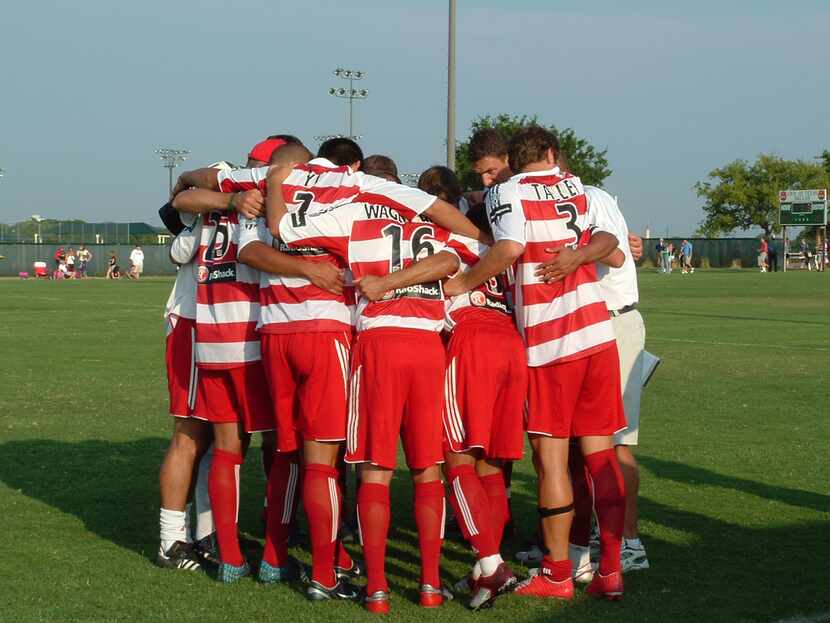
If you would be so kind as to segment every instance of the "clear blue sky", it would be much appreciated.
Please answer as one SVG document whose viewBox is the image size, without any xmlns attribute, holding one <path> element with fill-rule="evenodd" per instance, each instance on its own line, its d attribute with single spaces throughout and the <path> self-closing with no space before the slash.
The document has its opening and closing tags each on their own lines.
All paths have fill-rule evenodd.
<svg viewBox="0 0 830 623">
<path fill-rule="evenodd" d="M 291 132 L 315 147 L 312 136 L 345 131 L 345 103 L 326 94 L 337 82 L 330 72 L 339 65 L 366 70 L 370 98 L 357 105 L 356 122 L 366 153 L 381 152 L 395 156 L 401 170 L 417 172 L 444 159 L 446 71 L 446 0 L 317 0 L 313 2 L 236 1 L 48 2 L 32 0 L 4 6 L 0 23 L 0 74 L 2 81 L 0 164 L 7 174 L 0 184 L 0 222 L 14 222 L 36 213 L 55 218 L 157 222 L 155 212 L 164 199 L 168 180 L 152 150 L 164 146 L 190 148 L 192 167 L 220 159 L 242 162 L 249 146 L 268 133 Z M 607 151 L 613 173 L 605 185 L 618 196 L 633 230 L 688 235 L 702 218 L 692 185 L 721 163 L 766 152 L 809 159 L 830 146 L 828 6 L 827 1 L 701 0 L 686 3 L 534 0 L 458 0 L 458 137 L 466 137 L 472 118 L 487 113 L 539 114 L 542 121 L 573 129 Z"/>
</svg>

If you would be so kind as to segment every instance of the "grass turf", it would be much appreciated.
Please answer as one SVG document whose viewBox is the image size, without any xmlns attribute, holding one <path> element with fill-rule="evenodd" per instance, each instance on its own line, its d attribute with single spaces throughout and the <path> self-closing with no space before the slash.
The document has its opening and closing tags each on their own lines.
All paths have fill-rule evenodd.
<svg viewBox="0 0 830 623">
<path fill-rule="evenodd" d="M 393 592 L 393 621 L 558 621 L 766 621 L 830 611 L 830 584 L 826 565 L 830 552 L 829 420 L 825 386 L 830 365 L 828 275 L 799 272 L 763 275 L 747 271 L 700 271 L 693 276 L 661 275 L 641 273 L 641 308 L 647 324 L 647 348 L 665 359 L 644 395 L 641 443 L 641 532 L 653 568 L 626 576 L 626 599 L 618 605 L 590 600 L 582 590 L 571 604 L 505 596 L 489 611 L 472 615 L 458 600 L 434 612 L 417 608 L 417 543 L 411 516 L 411 487 L 403 470 L 396 476 L 387 570 Z M 0 505 L 4 538 L 0 539 L 1 617 L 5 621 L 86 620 L 210 621 L 285 620 L 321 621 L 370 620 L 372 616 L 349 603 L 309 604 L 298 590 L 288 587 L 263 588 L 248 579 L 235 586 L 220 586 L 204 575 L 160 570 L 154 566 L 158 532 L 157 470 L 168 442 L 161 306 L 172 282 L 165 279 L 144 279 L 140 282 L 0 282 L 0 378 Z M 244 470 L 241 529 L 256 536 L 264 484 L 257 452 L 251 452 Z M 532 529 L 535 504 L 532 470 L 527 459 L 515 470 L 513 508 L 526 533 Z M 462 543 L 447 542 L 441 569 L 446 581 L 455 581 L 472 561 Z"/>
</svg>

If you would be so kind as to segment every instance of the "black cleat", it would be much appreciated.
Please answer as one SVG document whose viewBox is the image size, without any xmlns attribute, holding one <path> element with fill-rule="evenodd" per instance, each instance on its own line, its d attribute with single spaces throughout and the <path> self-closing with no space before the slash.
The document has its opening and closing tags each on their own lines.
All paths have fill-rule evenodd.
<svg viewBox="0 0 830 623">
<path fill-rule="evenodd" d="M 334 568 L 337 580 L 363 577 L 365 574 L 365 570 L 359 561 L 353 558 L 351 566 L 347 568 L 336 566 Z"/>
<path fill-rule="evenodd" d="M 193 545 L 193 549 L 203 564 L 207 563 L 207 564 L 218 567 L 221 561 L 219 556 L 217 542 L 216 544 L 215 533 L 211 533 L 211 534 L 197 541 Z"/>
<path fill-rule="evenodd" d="M 165 552 L 160 546 L 157 558 L 157 563 L 161 568 L 176 569 L 181 569 L 191 571 L 197 571 L 201 569 L 200 561 L 194 549 L 193 545 L 182 541 L 177 541 Z"/>
<path fill-rule="evenodd" d="M 309 580 L 309 585 L 306 591 L 307 598 L 311 601 L 322 601 L 338 599 L 341 600 L 356 600 L 359 595 L 359 589 L 347 581 L 340 579 L 333 587 L 329 588 L 314 580 Z"/>
</svg>

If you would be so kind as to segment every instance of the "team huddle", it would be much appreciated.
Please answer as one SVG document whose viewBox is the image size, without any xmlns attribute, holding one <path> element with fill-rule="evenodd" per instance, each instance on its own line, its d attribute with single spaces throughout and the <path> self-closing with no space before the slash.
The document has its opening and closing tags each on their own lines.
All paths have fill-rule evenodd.
<svg viewBox="0 0 830 623">
<path fill-rule="evenodd" d="M 496 130 L 480 130 L 470 141 L 470 156 L 487 191 L 464 194 L 452 170 L 435 166 L 421 174 L 417 189 L 401 184 L 394 161 L 383 155 L 365 157 L 355 142 L 341 137 L 323 142 L 315 158 L 293 135 L 275 135 L 253 147 L 245 169 L 221 163 L 182 174 L 161 217 L 175 236 L 170 256 L 180 267 L 166 310 L 168 387 L 176 428 L 162 467 L 159 565 L 186 570 L 216 564 L 218 580 L 231 583 L 252 572 L 240 546 L 237 524 L 241 465 L 252 433 L 262 433 L 262 462 L 267 476 L 265 549 L 256 574 L 262 584 L 304 581 L 309 600 L 352 599 L 374 613 L 390 612 L 390 592 L 385 573 L 387 535 L 391 521 L 390 490 L 400 440 L 413 484 L 413 509 L 420 553 L 420 606 L 437 608 L 453 595 L 438 576 L 448 499 L 476 562 L 454 591 L 469 591 L 469 607 L 476 611 L 506 592 L 540 598 L 573 599 L 575 581 L 588 583 L 588 593 L 613 600 L 623 597 L 622 571 L 649 566 L 636 532 L 637 467 L 629 448 L 637 443 L 645 331 L 637 307 L 635 260 L 642 251 L 640 238 L 630 235 L 613 197 L 571 175 L 555 135 L 536 126 L 519 131 L 508 143 Z M 510 522 L 509 485 L 512 463 L 523 458 L 524 432 L 528 435 L 538 480 L 538 543 L 518 556 L 540 566 L 521 582 L 500 555 L 504 527 Z M 347 464 L 358 465 L 356 512 L 363 562 L 352 559 L 342 542 L 344 521 L 343 476 Z M 299 502 L 307 516 L 312 565 L 307 569 L 287 553 Z M 594 514 L 599 534 L 599 564 L 591 563 L 591 527 Z M 188 524 L 191 492 L 196 509 L 194 535 Z M 364 575 L 367 584 L 359 591 L 353 580 Z"/>
</svg>

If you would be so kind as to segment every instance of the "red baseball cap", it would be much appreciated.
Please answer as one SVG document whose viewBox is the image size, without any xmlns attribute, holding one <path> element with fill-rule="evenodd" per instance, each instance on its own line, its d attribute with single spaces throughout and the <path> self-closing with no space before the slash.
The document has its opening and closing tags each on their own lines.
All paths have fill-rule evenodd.
<svg viewBox="0 0 830 623">
<path fill-rule="evenodd" d="M 250 151 L 248 155 L 248 158 L 268 163 L 274 151 L 278 148 L 286 144 L 286 141 L 279 139 L 265 139 L 254 146 Z"/>
</svg>

